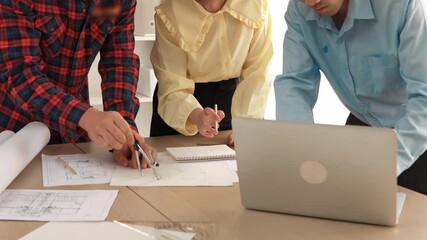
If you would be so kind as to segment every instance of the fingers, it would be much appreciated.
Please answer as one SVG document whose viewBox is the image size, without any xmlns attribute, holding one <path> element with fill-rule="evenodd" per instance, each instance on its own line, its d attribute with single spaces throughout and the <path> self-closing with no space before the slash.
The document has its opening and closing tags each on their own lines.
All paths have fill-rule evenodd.
<svg viewBox="0 0 427 240">
<path fill-rule="evenodd" d="M 137 159 L 136 155 L 137 153 L 134 148 L 133 145 L 133 141 L 132 144 L 128 144 L 124 145 L 121 149 L 113 151 L 113 155 L 117 164 L 118 164 L 125 167 L 130 167 L 136 169 L 137 167 Z M 152 147 L 144 142 L 144 138 L 135 131 L 131 129 L 132 139 L 134 138 L 138 140 L 142 149 L 147 155 L 151 154 L 153 160 L 157 159 L 157 150 Z M 141 162 L 141 168 L 147 168 L 150 166 L 149 165 L 146 159 L 141 155 L 139 155 L 139 158 Z"/>
<path fill-rule="evenodd" d="M 90 138 L 95 142 L 99 144 L 104 147 L 108 148 L 121 149 L 125 145 L 129 144 L 133 144 L 133 136 L 129 125 L 123 117 L 117 112 L 112 111 L 110 112 L 104 112 L 91 108 L 84 113 L 79 122 L 79 126 L 80 126 L 87 131 Z"/>
<path fill-rule="evenodd" d="M 125 150 L 128 150 L 125 148 L 126 149 L 114 150 L 113 151 L 113 155 L 116 163 L 124 167 L 128 167 L 128 157 L 130 152 Z"/>
<path fill-rule="evenodd" d="M 108 130 L 104 128 L 101 128 L 97 130 L 99 136 L 101 136 L 102 140 L 101 144 L 109 146 L 112 148 L 116 149 L 120 149 L 124 146 L 123 145 L 122 141 L 118 140 L 116 135 L 117 135 L 121 134 L 123 136 L 118 130 L 119 129 L 114 129 Z"/>
<path fill-rule="evenodd" d="M 145 141 L 143 137 L 135 131 L 133 130 L 131 130 L 134 138 L 139 142 L 142 149 L 146 155 L 151 156 L 154 161 L 157 159 L 157 153 L 156 149 L 145 143 Z M 150 167 L 147 160 L 142 156 L 140 154 L 141 166 L 142 168 L 146 168 Z"/>
<path fill-rule="evenodd" d="M 134 141 L 134 139 L 133 130 L 132 130 L 127 122 L 119 114 L 119 118 L 115 118 L 114 124 L 115 123 L 117 127 L 116 131 L 118 128 L 120 131 L 120 133 L 116 133 L 121 135 L 120 138 L 122 139 L 120 139 L 123 145 L 126 142 L 131 145 L 133 145 Z"/>
<path fill-rule="evenodd" d="M 137 161 L 137 159 L 136 154 L 140 154 L 138 153 L 132 148 L 130 159 L 130 167 L 135 169 L 138 168 Z M 142 158 L 140 157 L 142 156 L 139 156 L 140 162 Z M 131 147 L 130 145 L 129 148 Z"/>
<path fill-rule="evenodd" d="M 116 149 L 122 148 L 121 147 L 126 144 L 131 144 L 131 146 L 134 142 L 134 139 L 129 125 L 119 113 L 115 112 L 109 112 L 110 116 L 111 114 L 111 119 L 107 119 L 105 125 L 102 126 L 105 133 L 103 136 L 106 141 L 113 147 Z M 110 122 L 108 121 L 112 121 L 112 125 Z"/>
<path fill-rule="evenodd" d="M 151 155 L 153 160 L 156 161 L 157 160 L 157 156 L 158 154 L 156 149 L 150 146 L 152 150 L 150 152 Z"/>
<path fill-rule="evenodd" d="M 220 110 L 216 113 L 213 109 L 209 108 L 205 108 L 199 115 L 198 128 L 200 134 L 206 137 L 211 137 L 211 138 L 218 134 L 217 127 L 215 126 L 219 126 L 219 122 L 225 117 L 225 113 L 224 112 Z"/>
<path fill-rule="evenodd" d="M 133 130 L 131 130 L 132 138 L 138 141 L 141 147 L 144 143 L 144 138 L 135 131 Z M 138 155 L 140 160 L 141 168 L 147 168 L 148 165 L 146 160 L 144 159 L 142 155 L 138 153 L 140 155 Z M 136 157 L 135 154 L 131 157 L 133 158 L 132 161 L 135 161 L 135 164 L 137 164 L 136 161 Z"/>
<path fill-rule="evenodd" d="M 141 146 L 143 150 L 148 156 L 149 158 L 151 155 L 151 159 L 154 161 L 156 161 L 157 157 L 157 153 L 156 149 L 145 143 L 142 143 Z"/>
<path fill-rule="evenodd" d="M 113 150 L 113 155 L 116 162 L 118 164 L 124 167 L 130 167 L 135 169 L 137 168 L 136 155 L 135 156 L 136 152 L 134 149 L 132 144 L 132 146 L 125 145 L 124 147 L 118 150 Z"/>
<path fill-rule="evenodd" d="M 154 163 L 156 161 L 157 157 L 157 153 L 156 149 L 155 149 L 149 145 L 145 143 L 142 143 L 141 146 L 142 149 L 149 158 L 151 157 L 151 159 Z M 142 164 L 143 168 L 151 167 L 150 166 L 147 159 L 144 158 Z"/>
<path fill-rule="evenodd" d="M 219 118 L 219 120 L 217 117 L 217 121 L 221 121 L 225 116 L 225 115 L 224 111 L 220 110 L 217 112 L 217 114 Z"/>
<path fill-rule="evenodd" d="M 131 133 L 132 137 L 133 140 L 136 140 L 141 144 L 145 142 L 144 138 L 137 132 L 135 130 L 131 129 Z M 132 141 L 132 146 L 134 142 L 134 141 Z"/>
<path fill-rule="evenodd" d="M 104 141 L 101 135 L 97 135 L 93 136 L 92 134 L 92 137 L 89 133 L 89 135 L 92 141 L 98 144 L 104 148 L 108 150 L 111 149 L 113 149 L 113 147 L 111 147 L 108 143 Z"/>
</svg>

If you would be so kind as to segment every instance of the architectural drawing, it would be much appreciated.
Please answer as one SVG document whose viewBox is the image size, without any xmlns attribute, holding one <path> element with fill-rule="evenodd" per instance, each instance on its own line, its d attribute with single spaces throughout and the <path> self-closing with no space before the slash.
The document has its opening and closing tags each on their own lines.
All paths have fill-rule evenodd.
<svg viewBox="0 0 427 240">
<path fill-rule="evenodd" d="M 8 189 L 0 194 L 0 220 L 19 220 L 42 221 L 100 221 L 105 219 L 117 195 L 117 190 L 82 190 L 78 191 L 70 190 L 10 190 Z"/>
<path fill-rule="evenodd" d="M 163 152 L 158 152 L 157 160 L 160 164 L 157 170 L 161 178 L 157 180 L 153 175 L 152 169 L 148 168 L 142 170 L 142 176 L 139 175 L 139 172 L 134 169 L 117 166 L 116 170 L 110 184 L 112 186 L 192 186 L 231 186 L 233 182 L 232 172 L 228 166 L 224 161 L 198 162 L 184 163 L 177 163 L 169 156 Z"/>
<path fill-rule="evenodd" d="M 62 193 L 58 194 L 50 192 L 46 193 L 42 192 L 7 192 L 0 202 L 0 214 L 15 214 L 21 216 L 35 216 L 39 217 L 43 215 L 77 215 L 87 197 L 88 196 L 84 194 Z"/>
<path fill-rule="evenodd" d="M 114 159 L 111 153 L 101 154 L 82 154 L 60 155 L 51 156 L 45 155 L 42 156 L 43 184 L 46 187 L 52 186 L 71 185 L 94 184 L 109 183 L 116 166 Z M 57 158 L 60 158 L 78 174 L 74 174 L 62 165 L 57 163 Z"/>
<path fill-rule="evenodd" d="M 71 173 L 66 170 L 66 180 L 85 179 L 95 179 L 104 178 L 108 177 L 111 171 L 109 165 L 111 165 L 109 161 L 106 166 L 104 159 L 92 158 L 86 159 L 81 159 L 74 160 L 76 159 L 65 160 L 77 173 L 77 175 Z"/>
</svg>

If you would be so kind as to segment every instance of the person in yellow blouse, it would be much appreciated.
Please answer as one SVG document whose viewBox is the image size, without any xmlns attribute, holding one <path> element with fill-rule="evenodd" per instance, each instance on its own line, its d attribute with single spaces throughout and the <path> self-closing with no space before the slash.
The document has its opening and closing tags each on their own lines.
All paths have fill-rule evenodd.
<svg viewBox="0 0 427 240">
<path fill-rule="evenodd" d="M 231 116 L 263 118 L 271 82 L 270 63 L 273 52 L 271 37 L 271 18 L 268 8 L 268 0 L 163 0 L 156 8 L 156 40 L 151 53 L 151 61 L 158 81 L 153 100 L 153 115 L 151 125 L 151 136 L 171 135 L 180 133 L 184 135 L 194 135 L 198 133 L 206 137 L 214 137 L 218 132 L 214 126 L 219 122 L 219 130 L 231 130 Z M 216 115 L 213 108 L 216 103 L 220 110 Z M 233 144 L 232 133 L 229 138 L 229 144 Z"/>
</svg>

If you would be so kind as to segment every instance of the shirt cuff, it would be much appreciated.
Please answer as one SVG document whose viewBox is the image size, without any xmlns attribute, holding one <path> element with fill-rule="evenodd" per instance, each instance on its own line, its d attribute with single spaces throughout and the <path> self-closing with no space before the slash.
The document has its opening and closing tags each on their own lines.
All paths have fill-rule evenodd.
<svg viewBox="0 0 427 240">
<path fill-rule="evenodd" d="M 79 137 L 83 136 L 87 134 L 85 130 L 79 127 L 78 124 L 82 116 L 91 106 L 81 102 L 76 99 L 74 99 L 67 103 L 65 108 L 62 112 L 59 118 L 59 131 L 63 139 L 67 142 L 75 143 L 79 138 Z"/>
</svg>

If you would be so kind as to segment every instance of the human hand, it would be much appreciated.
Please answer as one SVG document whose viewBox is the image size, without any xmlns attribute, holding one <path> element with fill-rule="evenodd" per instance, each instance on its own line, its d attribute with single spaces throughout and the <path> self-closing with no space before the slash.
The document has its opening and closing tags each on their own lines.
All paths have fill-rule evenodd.
<svg viewBox="0 0 427 240">
<path fill-rule="evenodd" d="M 198 130 L 199 133 L 203 136 L 212 138 L 213 137 L 218 134 L 216 127 L 217 122 L 219 127 L 219 122 L 225 117 L 225 113 L 224 112 L 220 110 L 216 113 L 214 112 L 216 111 L 211 108 L 208 107 L 204 109 L 199 108 L 193 111 L 190 115 L 189 120 L 194 123 L 197 124 Z"/>
<path fill-rule="evenodd" d="M 87 131 L 89 136 L 92 141 L 108 149 L 114 149 L 119 150 L 123 148 L 127 145 L 132 145 L 134 141 L 134 137 L 132 133 L 131 129 L 129 125 L 123 117 L 117 112 L 113 111 L 105 112 L 97 110 L 94 108 L 89 108 L 82 116 L 78 124 L 82 128 Z"/>
<path fill-rule="evenodd" d="M 123 148 L 118 150 L 114 149 L 113 151 L 113 155 L 116 162 L 118 164 L 125 167 L 137 168 L 136 156 L 136 152 L 133 144 L 129 145 L 124 145 Z M 153 158 L 153 160 L 157 159 L 157 150 L 152 147 L 144 142 L 144 138 L 135 131 L 131 130 L 134 137 L 139 142 L 141 147 L 145 153 L 150 154 Z M 141 168 L 145 168 L 149 167 L 147 160 L 140 156 L 141 162 Z"/>
<path fill-rule="evenodd" d="M 231 147 L 235 146 L 234 145 L 234 136 L 232 132 L 228 137 L 227 145 Z"/>
</svg>

